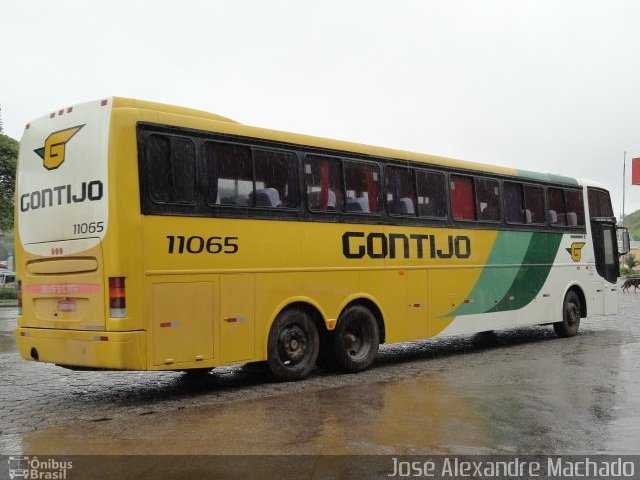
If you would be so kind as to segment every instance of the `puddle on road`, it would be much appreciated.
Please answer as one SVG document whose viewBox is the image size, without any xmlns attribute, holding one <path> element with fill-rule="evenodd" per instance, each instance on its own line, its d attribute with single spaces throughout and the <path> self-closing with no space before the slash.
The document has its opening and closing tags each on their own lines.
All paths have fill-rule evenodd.
<svg viewBox="0 0 640 480">
<path fill-rule="evenodd" d="M 156 413 L 85 424 L 49 428 L 23 437 L 24 454 L 149 454 L 380 454 L 448 451 L 458 445 L 478 445 L 479 450 L 486 444 L 485 421 L 476 414 L 468 399 L 452 394 L 446 385 L 428 376 L 419 380 L 352 386 L 264 399 L 237 401 L 213 407 L 204 407 L 167 413 Z"/>
<path fill-rule="evenodd" d="M 187 400 L 192 396 L 218 395 L 216 389 L 192 387 L 178 398 L 173 394 L 162 396 L 163 390 L 153 390 L 141 414 L 126 414 L 116 407 L 107 407 L 103 413 L 88 399 L 86 415 L 95 421 L 74 421 L 21 436 L 22 455 L 104 454 L 243 454 L 247 455 L 316 454 L 510 454 L 601 453 L 632 454 L 640 434 L 640 382 L 636 366 L 640 354 L 638 342 L 625 344 L 617 329 L 585 331 L 575 339 L 544 341 L 519 340 L 518 333 L 508 333 L 499 343 L 505 347 L 482 349 L 460 346 L 444 347 L 444 354 L 422 363 L 434 350 L 417 353 L 424 345 L 411 346 L 406 353 L 387 354 L 359 383 L 328 388 L 311 385 L 292 392 L 288 384 L 273 385 L 268 397 L 238 398 L 212 405 L 192 407 Z M 216 388 L 242 394 L 244 385 L 225 380 Z M 182 397 L 186 402 L 173 410 Z M 521 334 L 529 340 L 531 331 Z M 546 330 L 538 339 L 547 339 Z"/>
<path fill-rule="evenodd" d="M 13 333 L 0 332 L 0 353 L 13 353 L 18 351 L 14 335 Z"/>
<path fill-rule="evenodd" d="M 451 360 L 460 366 L 407 378 L 247 400 L 235 400 L 224 404 L 165 412 L 146 411 L 144 415 L 131 415 L 44 429 L 22 437 L 23 454 L 255 454 L 428 454 L 563 453 L 606 452 L 620 425 L 626 426 L 625 437 L 637 435 L 638 421 L 630 431 L 628 422 L 622 422 L 616 412 L 625 412 L 632 420 L 638 414 L 634 398 L 617 386 L 619 380 L 610 377 L 601 384 L 593 381 L 594 370 L 607 371 L 594 362 L 591 369 L 564 370 L 557 368 L 560 357 L 542 357 L 536 362 L 514 360 L 491 364 L 491 369 L 481 362 L 475 365 L 463 357 Z M 610 360 L 618 363 L 621 357 L 614 355 Z M 632 448 L 633 441 L 622 453 Z"/>
<path fill-rule="evenodd" d="M 16 326 L 16 321 L 17 309 L 9 307 L 0 307 L 0 353 L 12 353 L 18 351 L 14 335 L 14 333 Z"/>
</svg>

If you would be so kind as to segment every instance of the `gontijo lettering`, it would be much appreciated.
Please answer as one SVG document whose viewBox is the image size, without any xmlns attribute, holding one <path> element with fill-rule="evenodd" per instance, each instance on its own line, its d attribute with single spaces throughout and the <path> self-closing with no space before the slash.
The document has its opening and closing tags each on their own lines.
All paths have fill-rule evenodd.
<svg viewBox="0 0 640 480">
<path fill-rule="evenodd" d="M 347 231 L 342 236 L 343 255 L 347 258 L 356 259 L 367 257 L 374 259 L 393 258 L 418 258 L 444 259 L 453 258 L 463 259 L 471 257 L 471 242 L 469 237 L 464 235 L 448 235 L 444 241 L 444 236 L 421 234 L 413 234 L 407 235 L 399 233 L 388 233 L 372 232 L 368 234 L 356 231 Z"/>
<path fill-rule="evenodd" d="M 89 201 L 97 201 L 103 199 L 104 189 L 104 184 L 99 180 L 94 180 L 89 182 L 82 182 L 79 187 L 75 187 L 70 184 L 53 187 L 22 194 L 20 197 L 20 210 L 23 212 L 45 208 Z"/>
</svg>

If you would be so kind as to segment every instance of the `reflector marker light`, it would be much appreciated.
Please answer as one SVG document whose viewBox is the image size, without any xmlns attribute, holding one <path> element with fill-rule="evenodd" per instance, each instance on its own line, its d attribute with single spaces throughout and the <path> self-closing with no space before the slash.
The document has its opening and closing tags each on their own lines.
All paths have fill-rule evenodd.
<svg viewBox="0 0 640 480">
<path fill-rule="evenodd" d="M 245 321 L 245 317 L 227 317 L 229 318 L 224 318 L 224 322 L 229 323 L 241 323 Z"/>
<path fill-rule="evenodd" d="M 178 320 L 174 321 L 168 322 L 162 322 L 160 323 L 160 327 L 163 328 L 180 327 L 181 326 L 181 322 Z"/>
</svg>

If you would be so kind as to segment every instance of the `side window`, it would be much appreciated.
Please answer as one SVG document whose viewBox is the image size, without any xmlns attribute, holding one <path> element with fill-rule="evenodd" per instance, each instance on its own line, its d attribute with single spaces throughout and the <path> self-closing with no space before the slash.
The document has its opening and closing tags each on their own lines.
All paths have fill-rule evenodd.
<svg viewBox="0 0 640 480">
<path fill-rule="evenodd" d="M 212 205 L 227 205 L 250 206 L 254 187 L 251 156 L 251 152 L 248 147 L 232 144 L 206 142 L 204 152 L 207 169 L 208 185 L 208 203 Z M 257 184 L 255 188 L 260 188 Z"/>
<path fill-rule="evenodd" d="M 581 191 L 575 190 L 566 190 L 565 193 L 566 197 L 567 217 L 567 226 L 585 226 L 583 196 Z"/>
<path fill-rule="evenodd" d="M 488 179 L 479 178 L 475 179 L 476 203 L 476 207 L 477 219 L 484 221 L 499 221 L 501 217 L 500 208 L 500 196 L 499 185 L 497 181 Z"/>
<path fill-rule="evenodd" d="M 564 195 L 564 191 L 562 189 L 554 188 L 548 188 L 547 193 L 549 213 L 549 221 L 552 226 L 567 226 L 566 213 L 566 207 Z"/>
<path fill-rule="evenodd" d="M 345 161 L 344 167 L 346 202 L 346 211 L 362 213 L 378 213 L 381 211 L 379 203 L 380 181 L 380 175 L 377 165 L 357 162 Z"/>
<path fill-rule="evenodd" d="M 415 186 L 412 169 L 407 168 L 390 166 L 385 169 L 386 190 L 385 194 L 386 198 L 387 209 L 390 215 L 405 215 L 416 216 L 416 199 Z"/>
<path fill-rule="evenodd" d="M 476 220 L 476 212 L 474 196 L 474 186 L 473 179 L 469 177 L 457 175 L 451 175 L 451 197 L 452 215 L 455 220 Z"/>
<path fill-rule="evenodd" d="M 290 153 L 254 149 L 253 154 L 255 165 L 255 206 L 260 207 L 299 208 L 298 166 L 296 156 Z"/>
<path fill-rule="evenodd" d="M 248 146 L 226 143 L 206 142 L 204 149 L 204 154 L 207 167 L 208 189 L 207 200 L 210 205 L 247 206 L 278 208 L 298 208 L 299 202 L 298 174 L 296 157 L 292 153 L 257 149 L 253 150 Z"/>
<path fill-rule="evenodd" d="M 188 139 L 157 134 L 153 134 L 148 137 L 146 153 L 146 162 L 149 173 L 149 179 L 150 195 L 153 202 L 162 203 L 190 204 L 195 202 L 195 148 L 193 143 Z"/>
<path fill-rule="evenodd" d="M 342 171 L 341 161 L 335 158 L 307 155 L 304 165 L 307 202 L 310 210 L 329 212 L 343 210 L 343 197 Z"/>
<path fill-rule="evenodd" d="M 525 217 L 526 223 L 537 224 L 546 224 L 546 216 L 544 192 L 543 188 L 533 186 L 525 185 L 524 190 L 525 212 Z"/>
<path fill-rule="evenodd" d="M 423 170 L 417 170 L 416 173 L 418 212 L 419 217 L 433 217 L 442 218 L 447 216 L 445 177 L 443 173 Z"/>
<path fill-rule="evenodd" d="M 588 191 L 588 198 L 589 210 L 591 218 L 598 217 L 612 217 L 614 216 L 609 193 L 605 191 L 589 188 Z"/>
<path fill-rule="evenodd" d="M 526 223 L 526 215 L 524 206 L 523 189 L 523 185 L 519 183 L 505 182 L 504 181 L 503 186 L 504 204 L 505 218 L 508 223 Z"/>
</svg>

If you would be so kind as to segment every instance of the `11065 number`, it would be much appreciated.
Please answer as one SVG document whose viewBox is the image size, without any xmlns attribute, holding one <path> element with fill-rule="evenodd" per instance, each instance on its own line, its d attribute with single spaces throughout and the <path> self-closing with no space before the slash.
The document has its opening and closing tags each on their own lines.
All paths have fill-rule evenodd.
<svg viewBox="0 0 640 480">
<path fill-rule="evenodd" d="M 73 224 L 73 229 L 74 235 L 83 234 L 87 234 L 100 233 L 104 231 L 104 221 L 99 221 L 97 222 L 81 223 L 77 224 Z"/>
<path fill-rule="evenodd" d="M 210 254 L 217 254 L 221 253 L 228 254 L 233 254 L 239 251 L 238 237 L 221 237 L 213 236 L 205 239 L 199 236 L 176 236 L 170 235 L 166 237 L 168 241 L 168 254 L 181 254 L 185 253 L 196 254 L 206 252 Z"/>
</svg>

